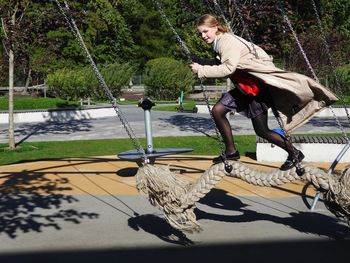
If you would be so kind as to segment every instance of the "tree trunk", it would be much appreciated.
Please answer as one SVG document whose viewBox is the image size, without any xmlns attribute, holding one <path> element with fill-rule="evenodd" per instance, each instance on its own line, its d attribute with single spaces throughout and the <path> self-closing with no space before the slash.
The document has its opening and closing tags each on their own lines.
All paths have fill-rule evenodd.
<svg viewBox="0 0 350 263">
<path fill-rule="evenodd" d="M 22 93 L 23 95 L 27 95 L 28 93 L 28 89 L 31 79 L 31 69 L 29 69 L 27 75 L 24 89 Z"/>
<path fill-rule="evenodd" d="M 9 149 L 14 151 L 15 147 L 14 126 L 14 115 L 13 108 L 14 110 L 13 93 L 13 89 L 14 69 L 14 54 L 12 49 L 10 49 L 9 52 L 9 112 L 8 110 L 9 116 L 9 128 L 8 126 L 9 134 Z"/>
<path fill-rule="evenodd" d="M 14 150 L 15 148 L 14 124 L 14 111 L 13 113 L 14 105 L 13 93 L 14 89 L 14 60 L 13 43 L 10 44 L 9 57 L 9 112 L 8 110 L 9 116 L 9 128 L 8 126 L 9 134 L 9 150 Z M 15 12 L 11 20 L 12 25 L 15 25 Z M 13 33 L 12 31 L 11 34 Z"/>
</svg>

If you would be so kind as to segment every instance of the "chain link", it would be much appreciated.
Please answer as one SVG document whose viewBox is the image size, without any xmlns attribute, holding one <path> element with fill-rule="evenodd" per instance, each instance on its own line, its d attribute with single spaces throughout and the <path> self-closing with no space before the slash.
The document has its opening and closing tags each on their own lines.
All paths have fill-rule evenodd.
<svg viewBox="0 0 350 263">
<path fill-rule="evenodd" d="M 203 92 L 204 98 L 211 117 L 211 120 L 215 129 L 216 134 L 218 141 L 219 147 L 221 151 L 221 155 L 224 163 L 225 165 L 225 169 L 232 169 L 228 163 L 227 161 L 223 142 L 222 143 L 222 138 L 218 130 L 213 117 L 208 98 L 206 94 L 206 90 L 202 82 L 202 79 L 200 79 L 200 85 Z M 192 57 L 190 52 L 186 45 L 181 38 L 164 12 L 161 5 L 159 1 L 155 0 L 153 0 L 153 2 L 156 6 L 159 12 L 168 25 L 171 29 L 180 45 L 183 49 L 185 53 L 189 60 L 190 61 L 192 61 Z"/>
<path fill-rule="evenodd" d="M 211 120 L 213 124 L 215 131 L 217 139 L 221 153 L 221 155 L 226 165 L 227 159 L 226 161 L 225 146 L 222 140 L 222 137 L 215 123 L 214 117 L 213 116 L 212 111 L 210 107 L 209 99 L 206 92 L 206 88 L 203 84 L 203 80 L 201 77 L 200 82 L 200 86 L 203 93 L 204 98 L 206 103 L 206 105 L 210 114 Z"/>
<path fill-rule="evenodd" d="M 243 27 L 243 31 L 245 32 L 252 47 L 254 54 L 255 58 L 259 58 L 258 54 L 254 45 L 251 35 L 245 22 L 242 14 L 236 0 L 233 0 L 234 7 L 236 12 L 237 13 Z M 280 116 L 278 112 L 274 106 L 273 105 L 272 110 L 280 128 L 281 128 L 285 135 L 285 140 L 291 144 L 292 145 L 289 134 L 287 132 L 284 126 Z M 222 10 L 216 0 L 212 0 L 217 9 L 224 18 L 224 14 Z M 300 170 L 301 168 L 299 162 L 296 162 L 296 167 Z M 295 150 L 294 152 L 295 156 L 297 154 Z M 204 95 L 205 93 L 205 89 L 201 89 L 204 90 Z M 228 21 L 225 18 L 224 21 Z M 202 82 L 201 85 L 202 87 Z"/>
<path fill-rule="evenodd" d="M 91 55 L 88 50 L 76 24 L 71 14 L 68 4 L 66 0 L 64 0 L 64 8 L 61 4 L 59 0 L 55 0 L 55 1 L 66 21 L 71 31 L 78 42 L 84 54 L 91 66 L 98 80 L 100 85 L 103 89 L 122 124 L 133 144 L 139 155 L 141 155 L 144 162 L 148 163 L 149 161 L 145 152 L 134 132 L 127 120 L 125 116 L 118 105 L 116 100 L 113 96 L 111 91 L 108 87 L 103 77 L 97 67 Z"/>
<path fill-rule="evenodd" d="M 279 8 L 282 14 L 284 19 L 293 35 L 294 38 L 298 46 L 300 51 L 302 54 L 305 61 L 306 62 L 309 69 L 312 74 L 314 80 L 318 83 L 320 83 L 319 79 L 318 79 L 312 66 L 298 38 L 289 18 L 288 17 L 285 12 L 281 2 L 279 0 Z M 349 139 L 338 117 L 335 113 L 333 108 L 330 106 L 328 106 L 332 113 L 336 121 L 336 123 L 342 134 L 345 139 L 349 142 Z M 349 119 L 349 116 L 347 110 L 346 111 Z"/>
<path fill-rule="evenodd" d="M 315 0 L 311 0 L 311 1 L 313 8 L 317 21 L 319 29 L 321 33 L 321 37 L 324 45 L 326 49 L 327 56 L 331 67 L 332 72 L 335 78 L 336 84 L 336 91 L 339 93 L 341 101 L 347 116 L 349 123 L 350 121 L 350 115 L 348 109 L 345 104 L 344 101 L 344 96 L 342 87 L 341 87 L 338 75 L 336 71 L 336 68 L 333 61 L 329 46 L 327 42 L 325 32 L 323 28 L 321 20 L 318 13 L 316 5 L 314 1 Z M 347 139 L 346 137 L 347 141 L 349 141 L 348 137 Z"/>
<path fill-rule="evenodd" d="M 219 14 L 219 15 L 221 18 L 225 23 L 231 33 L 234 33 L 231 26 L 230 25 L 230 24 L 226 18 L 224 13 L 222 9 L 216 0 L 212 0 L 213 4 L 214 2 L 214 7 L 217 11 Z"/>
<path fill-rule="evenodd" d="M 167 16 L 165 14 L 161 5 L 159 1 L 153 0 L 153 2 L 157 8 L 162 17 L 172 31 L 176 38 L 186 55 L 191 62 L 192 59 L 191 54 L 188 48 L 176 31 L 172 24 L 169 20 Z"/>
<path fill-rule="evenodd" d="M 250 43 L 251 43 L 252 48 L 254 53 L 253 53 L 256 58 L 258 59 L 259 57 L 256 49 L 254 44 L 249 30 L 248 27 L 245 22 L 242 14 L 238 5 L 237 1 L 235 0 L 233 0 L 234 7 L 238 15 L 240 20 L 243 27 L 243 30 L 246 34 Z"/>
</svg>

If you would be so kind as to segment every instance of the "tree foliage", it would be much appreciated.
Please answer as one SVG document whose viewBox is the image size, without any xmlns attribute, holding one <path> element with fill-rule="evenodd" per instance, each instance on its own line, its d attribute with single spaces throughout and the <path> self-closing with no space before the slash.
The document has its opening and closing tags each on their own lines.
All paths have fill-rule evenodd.
<svg viewBox="0 0 350 263">
<path fill-rule="evenodd" d="M 192 87 L 195 80 L 190 70 L 187 66 L 176 60 L 169 58 L 157 58 L 149 61 L 146 65 L 145 70 L 145 74 L 144 78 L 146 90 L 146 95 L 156 99 L 172 100 L 178 98 L 180 91 L 188 92 Z"/>
<path fill-rule="evenodd" d="M 216 0 L 159 0 L 169 20 L 192 53 L 201 57 L 213 57 L 211 47 L 207 45 L 197 36 L 195 26 L 196 18 L 205 13 L 213 13 L 223 20 L 223 15 L 237 35 L 248 38 L 248 32 L 254 42 L 267 50 L 269 54 L 273 55 L 278 65 L 307 74 L 308 70 L 293 37 L 280 12 L 281 4 L 318 74 L 323 75 L 330 71 L 326 57 L 320 55 L 328 56 L 323 47 L 320 31 L 311 1 L 294 0 Z M 187 63 L 187 58 L 173 33 L 155 7 L 154 0 L 69 0 L 72 15 L 95 62 L 99 65 L 130 63 L 141 73 L 148 60 L 163 57 L 169 57 Z M 0 17 L 6 17 L 6 11 L 12 5 L 19 2 L 23 12 L 25 2 L 31 3 L 25 7 L 25 14 L 22 18 L 20 27 L 13 39 L 16 44 L 15 54 L 16 60 L 16 85 L 22 85 L 29 76 L 32 84 L 42 83 L 47 75 L 59 69 L 73 69 L 87 66 L 87 61 L 54 1 L 27 0 L 0 0 Z M 349 61 L 350 17 L 350 0 L 314 0 L 321 20 L 325 36 L 336 66 L 343 66 Z M 8 44 L 1 30 L 0 37 L 3 44 L 0 48 L 0 85 L 7 85 L 7 60 L 6 48 Z"/>
<path fill-rule="evenodd" d="M 99 88 L 99 84 L 97 78 L 90 67 L 86 65 L 86 67 L 72 69 L 68 68 L 65 68 L 57 70 L 47 76 L 46 81 L 49 88 L 48 94 L 54 97 L 58 97 L 63 99 L 74 100 L 82 98 L 108 99 L 104 91 L 103 87 Z M 102 67 L 101 72 L 109 89 L 111 90 L 113 96 L 116 97 L 120 95 L 121 89 L 127 85 L 134 72 L 133 67 L 127 63 L 123 64 L 115 63 L 113 64 L 109 64 Z"/>
</svg>

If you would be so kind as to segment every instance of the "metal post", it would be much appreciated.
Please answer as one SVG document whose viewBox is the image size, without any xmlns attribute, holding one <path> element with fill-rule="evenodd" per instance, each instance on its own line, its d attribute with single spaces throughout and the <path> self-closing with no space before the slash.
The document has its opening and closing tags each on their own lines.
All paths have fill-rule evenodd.
<svg viewBox="0 0 350 263">
<path fill-rule="evenodd" d="M 185 153 L 193 151 L 193 149 L 187 148 L 173 148 L 153 149 L 153 141 L 151 121 L 151 108 L 156 105 L 149 98 L 141 99 L 137 106 L 141 107 L 144 111 L 145 127 L 145 131 L 147 143 L 147 149 L 144 150 L 149 160 L 149 163 L 154 163 L 156 157 L 174 154 Z M 142 157 L 139 151 L 134 150 L 123 152 L 118 154 L 119 159 L 131 160 L 135 160 L 140 165 L 144 165 L 138 161 Z"/>
<path fill-rule="evenodd" d="M 327 174 L 330 174 L 334 169 L 338 163 L 345 154 L 350 147 L 350 141 L 347 142 L 347 143 L 338 155 L 331 165 L 327 172 Z M 319 199 L 320 195 L 320 191 L 317 191 L 316 195 L 313 200 L 313 202 L 310 209 L 311 209 L 312 212 L 315 208 L 316 204 Z"/>
<path fill-rule="evenodd" d="M 151 153 L 154 151 L 153 148 L 152 130 L 151 121 L 151 113 L 149 109 L 145 110 L 144 109 L 145 127 L 145 132 L 147 143 L 147 147 L 146 151 L 147 153 Z"/>
<path fill-rule="evenodd" d="M 147 146 L 146 153 L 148 153 L 149 154 L 154 152 L 153 145 L 152 133 L 151 118 L 151 108 L 155 105 L 151 100 L 150 98 L 145 98 L 141 100 L 138 105 L 140 107 L 144 110 L 145 126 L 145 133 L 147 142 Z"/>
</svg>

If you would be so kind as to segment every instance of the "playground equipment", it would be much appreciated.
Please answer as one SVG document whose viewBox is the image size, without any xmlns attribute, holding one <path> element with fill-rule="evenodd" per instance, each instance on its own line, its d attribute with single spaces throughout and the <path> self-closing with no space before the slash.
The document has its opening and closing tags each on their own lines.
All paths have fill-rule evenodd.
<svg viewBox="0 0 350 263">
<path fill-rule="evenodd" d="M 345 168 L 340 176 L 334 176 L 318 168 L 309 166 L 293 168 L 287 171 L 276 170 L 266 173 L 254 170 L 237 161 L 229 161 L 224 158 L 223 162 L 212 166 L 204 172 L 202 176 L 196 181 L 191 183 L 173 173 L 167 168 L 150 164 L 153 158 L 171 153 L 165 149 L 164 152 L 153 148 L 150 119 L 150 110 L 154 104 L 148 99 L 142 101 L 139 106 L 143 108 L 145 112 L 145 123 L 147 142 L 147 146 L 146 150 L 142 147 L 115 100 L 86 47 L 72 16 L 71 16 L 67 2 L 63 0 L 65 6 L 62 6 L 59 0 L 55 0 L 84 53 L 91 65 L 101 85 L 109 99 L 130 138 L 134 144 L 136 151 L 129 154 L 123 154 L 138 161 L 142 165 L 138 170 L 136 177 L 136 183 L 139 191 L 145 193 L 148 197 L 151 204 L 156 206 L 163 210 L 166 220 L 174 227 L 182 231 L 199 231 L 200 227 L 196 221 L 196 217 L 194 213 L 195 204 L 198 200 L 206 195 L 224 176 L 233 176 L 242 179 L 249 183 L 264 186 L 280 185 L 286 183 L 299 179 L 304 179 L 312 183 L 318 190 L 324 194 L 325 202 L 328 209 L 338 217 L 350 221 L 350 172 L 349 167 Z M 172 25 L 163 12 L 159 2 L 155 1 L 160 13 L 174 33 L 176 37 L 189 59 L 191 59 L 191 55 L 185 44 L 181 39 Z M 223 151 L 222 145 L 220 143 L 221 151 Z M 178 148 L 174 152 L 179 152 Z M 187 151 L 190 149 L 182 149 Z M 280 128 L 284 131 L 283 127 Z"/>
<path fill-rule="evenodd" d="M 152 128 L 151 121 L 151 108 L 155 105 L 150 98 L 144 98 L 139 102 L 138 106 L 144 110 L 145 130 L 147 145 L 146 150 L 145 148 L 146 155 L 150 161 L 150 163 L 154 163 L 156 157 L 175 154 L 191 152 L 194 149 L 186 148 L 153 148 Z M 136 161 L 138 162 L 142 160 L 142 155 L 139 151 L 135 150 L 132 150 L 120 153 L 117 155 L 120 159 Z"/>
</svg>

